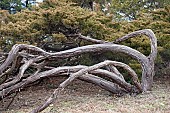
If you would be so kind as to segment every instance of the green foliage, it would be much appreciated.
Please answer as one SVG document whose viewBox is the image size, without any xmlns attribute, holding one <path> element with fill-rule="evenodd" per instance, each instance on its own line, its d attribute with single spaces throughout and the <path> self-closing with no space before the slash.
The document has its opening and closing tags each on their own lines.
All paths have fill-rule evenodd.
<svg viewBox="0 0 170 113">
<path fill-rule="evenodd" d="M 151 11 L 147 13 L 145 11 L 136 15 L 137 19 L 130 22 L 124 21 L 112 22 L 113 15 L 106 16 L 103 12 L 95 12 L 88 9 L 84 9 L 69 0 L 46 0 L 41 4 L 37 7 L 35 7 L 30 10 L 27 9 L 12 15 L 5 11 L 1 10 L 0 13 L 0 49 L 4 51 L 8 51 L 14 44 L 18 43 L 22 43 L 31 44 L 41 47 L 45 44 L 50 43 L 54 45 L 59 43 L 61 44 L 64 42 L 75 41 L 75 37 L 69 37 L 69 35 L 76 34 L 80 33 L 84 35 L 90 35 L 92 38 L 105 40 L 112 41 L 129 33 L 137 30 L 144 29 L 148 28 L 153 30 L 157 37 L 158 38 L 159 58 L 157 62 L 162 63 L 160 62 L 168 61 L 170 54 L 169 48 L 170 46 L 170 6 L 166 6 L 166 7 L 162 9 L 158 9 L 154 11 Z M 123 44 L 131 47 L 138 50 L 146 55 L 150 54 L 150 44 L 149 39 L 145 36 L 139 36 L 131 39 L 129 39 L 121 44 Z M 120 57 L 121 55 L 117 54 L 113 56 L 109 54 L 104 54 L 110 59 L 122 61 L 129 64 L 133 68 L 135 68 L 138 74 L 142 72 L 141 71 L 138 63 L 130 58 L 124 57 L 121 60 Z M 86 59 L 81 63 L 90 65 L 94 62 L 89 57 L 89 55 L 85 55 L 82 59 Z M 126 7 L 129 7 L 130 2 L 127 1 Z M 81 45 L 84 45 L 85 43 L 81 41 Z M 120 6 L 119 2 L 116 4 Z M 137 0 L 133 3 L 137 3 Z M 132 11 L 136 10 L 134 6 L 134 9 Z M 119 8 L 124 7 L 123 5 Z"/>
<path fill-rule="evenodd" d="M 170 42 L 170 31 L 169 33 L 170 29 L 170 5 L 162 9 L 158 9 L 154 11 L 153 11 L 149 14 L 144 13 L 140 15 L 140 19 L 139 17 L 138 20 L 134 23 L 138 26 L 137 27 L 141 29 L 146 28 L 152 29 L 156 35 L 156 36 L 158 40 L 158 46 L 159 48 L 162 47 L 161 51 L 158 49 L 162 58 L 164 58 L 164 56 L 166 56 L 161 54 L 163 52 L 167 53 L 168 56 L 169 52 L 164 52 L 166 51 L 168 51 Z"/>
<path fill-rule="evenodd" d="M 17 12 L 22 10 L 24 8 L 30 8 L 34 5 L 36 5 L 36 0 L 1 0 L 0 3 L 0 9 L 3 10 L 8 10 L 10 14 L 13 14 Z"/>
<path fill-rule="evenodd" d="M 94 9 L 98 9 L 102 11 L 106 14 L 113 14 L 114 16 L 114 21 L 116 20 L 120 21 L 121 20 L 133 20 L 138 18 L 137 15 L 140 11 L 146 11 L 144 12 L 153 11 L 151 10 L 162 8 L 170 4 L 169 0 L 73 0 L 71 1 L 76 1 L 79 5 L 84 3 L 87 4 L 91 1 L 95 2 L 97 4 L 94 7 Z"/>
<path fill-rule="evenodd" d="M 123 36 L 133 31 L 144 29 L 152 29 L 154 32 L 157 38 L 158 42 L 158 57 L 156 63 L 157 63 L 156 66 L 160 67 L 160 69 L 164 68 L 169 65 L 170 59 L 170 50 L 169 52 L 170 44 L 170 5 L 163 8 L 148 12 L 149 13 L 141 12 L 140 12 L 137 19 L 130 22 L 125 22 L 127 21 L 121 22 L 117 22 L 117 24 L 115 24 L 119 30 L 118 32 L 114 34 L 114 36 L 119 37 Z M 138 50 L 146 55 L 148 55 L 150 52 L 150 42 L 148 38 L 144 36 L 138 36 L 138 37 L 130 39 L 129 39 L 121 44 L 123 44 L 131 47 Z M 162 63 L 164 63 L 164 65 L 162 68 Z M 132 63 L 133 65 L 136 63 Z M 136 68 L 138 67 L 136 66 L 135 66 Z M 113 39 L 108 39 L 111 40 Z M 131 64 L 131 61 L 130 62 Z"/>
<path fill-rule="evenodd" d="M 154 32 L 158 40 L 158 50 L 161 52 L 166 51 L 164 50 L 169 49 L 170 45 L 170 10 L 170 6 L 166 6 L 165 8 L 159 9 L 152 11 L 149 13 L 142 12 L 139 14 L 137 19 L 130 22 L 125 21 L 119 22 L 115 22 L 113 25 L 114 28 L 118 30 L 119 31 L 113 34 L 113 35 L 117 37 L 121 37 L 131 32 L 142 29 L 152 29 Z M 125 42 L 121 43 L 136 49 L 147 55 L 148 53 L 149 55 L 150 47 L 150 42 L 146 36 L 137 36 L 139 37 L 129 39 L 124 43 Z M 111 40 L 113 39 L 108 39 Z"/>
<path fill-rule="evenodd" d="M 75 6 L 74 3 L 70 2 L 66 2 L 65 0 L 60 1 L 56 0 L 47 0 L 47 1 L 31 10 L 23 10 L 20 12 L 13 15 L 8 15 L 7 17 L 8 21 L 2 25 L 0 30 L 1 34 L 4 38 L 1 40 L 4 44 L 4 48 L 7 41 L 5 40 L 9 39 L 11 44 L 11 46 L 16 43 L 24 43 L 33 44 L 39 46 L 46 42 L 48 39 L 43 38 L 46 37 L 50 37 L 51 42 L 59 42 L 61 41 L 61 37 L 60 35 L 62 34 L 66 36 L 72 34 L 76 34 L 81 32 L 84 35 L 89 35 L 93 37 L 94 38 L 100 39 L 104 39 L 107 37 L 111 37 L 113 32 L 115 32 L 111 29 L 110 25 L 112 20 L 111 16 L 107 16 L 107 18 L 103 13 L 91 12 L 91 11 L 87 9 L 83 9 L 79 6 Z M 59 34 L 59 40 L 56 40 L 57 34 Z"/>
<path fill-rule="evenodd" d="M 22 9 L 22 5 L 21 0 L 1 0 L 0 3 L 0 9 L 5 10 L 9 10 L 10 13 L 12 13 L 12 11 L 20 11 Z"/>
</svg>

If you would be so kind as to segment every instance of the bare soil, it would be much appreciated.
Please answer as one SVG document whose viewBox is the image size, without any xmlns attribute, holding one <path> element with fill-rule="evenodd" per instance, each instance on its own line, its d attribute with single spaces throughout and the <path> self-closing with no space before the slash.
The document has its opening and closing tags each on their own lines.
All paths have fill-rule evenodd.
<svg viewBox="0 0 170 113">
<path fill-rule="evenodd" d="M 124 95 L 126 96 L 119 97 L 108 92 L 92 84 L 80 81 L 81 80 L 75 80 L 72 84 L 68 86 L 56 102 L 43 111 L 43 113 L 98 113 L 170 113 L 170 77 L 165 77 L 163 78 L 156 78 L 154 79 L 154 83 L 152 91 L 147 92 L 143 94 L 140 94 L 136 96 Z M 4 99 L 4 102 L 0 101 L 0 113 L 25 113 L 29 112 L 34 108 L 43 103 L 50 95 L 58 85 L 60 83 L 65 79 L 59 77 L 57 78 L 52 78 L 46 79 L 42 82 L 37 85 L 30 87 L 28 87 L 18 93 L 13 102 L 7 110 L 3 110 L 8 104 L 11 99 L 11 97 Z"/>
</svg>

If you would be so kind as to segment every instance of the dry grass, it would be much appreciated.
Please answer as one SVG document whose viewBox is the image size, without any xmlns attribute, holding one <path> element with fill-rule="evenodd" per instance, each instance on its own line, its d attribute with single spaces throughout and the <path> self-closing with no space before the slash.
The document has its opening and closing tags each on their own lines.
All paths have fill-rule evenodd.
<svg viewBox="0 0 170 113">
<path fill-rule="evenodd" d="M 141 94 L 136 96 L 132 96 L 126 95 L 122 97 L 117 97 L 113 95 L 112 95 L 108 92 L 103 90 L 98 87 L 88 83 L 77 81 L 79 80 L 76 81 L 66 89 L 64 93 L 60 96 L 59 100 L 45 110 L 44 113 L 99 113 L 170 113 L 170 78 L 164 78 L 160 80 L 157 78 L 154 83 L 153 90 L 144 94 Z M 47 97 L 52 93 L 54 89 L 52 89 L 58 85 L 59 84 L 53 85 L 50 83 L 54 83 L 54 79 L 46 83 L 46 85 L 42 85 L 42 84 L 36 87 L 31 87 L 26 90 L 19 93 L 12 104 L 9 108 L 8 110 L 4 111 L 3 112 L 1 108 L 1 113 L 24 113 L 28 112 L 33 108 L 34 108 L 44 102 Z M 4 103 L 0 105 L 0 108 L 5 107 L 2 105 L 6 105 L 6 102 L 10 99 L 6 99 Z M 55 83 L 59 83 L 59 81 L 55 81 Z"/>
</svg>

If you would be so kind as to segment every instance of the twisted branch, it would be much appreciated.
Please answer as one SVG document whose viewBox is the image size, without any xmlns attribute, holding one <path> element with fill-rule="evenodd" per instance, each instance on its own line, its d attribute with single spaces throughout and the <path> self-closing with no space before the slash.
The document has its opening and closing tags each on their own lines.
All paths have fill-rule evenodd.
<svg viewBox="0 0 170 113">
<path fill-rule="evenodd" d="M 50 98 L 41 106 L 32 111 L 34 113 L 40 112 L 57 99 L 60 92 L 74 80 L 78 78 L 79 79 L 95 84 L 113 93 L 140 93 L 144 91 L 150 90 L 152 86 L 154 73 L 154 61 L 156 57 L 157 51 L 157 41 L 155 36 L 151 29 L 146 29 L 144 30 L 136 31 L 129 34 L 123 37 L 117 39 L 113 42 L 109 42 L 101 40 L 93 39 L 89 37 L 86 37 L 80 34 L 76 35 L 80 39 L 84 40 L 97 44 L 79 47 L 67 50 L 54 53 L 47 52 L 40 48 L 31 45 L 21 44 L 17 44 L 13 46 L 7 57 L 4 62 L 0 64 L 0 77 L 1 79 L 4 75 L 11 74 L 13 70 L 17 67 L 18 73 L 12 81 L 9 77 L 6 82 L 0 82 L 0 95 L 1 99 L 16 91 L 18 89 L 22 89 L 27 85 L 32 83 L 42 78 L 53 76 L 60 76 L 65 75 L 69 76 L 64 82 L 60 84 L 58 88 L 54 91 Z M 138 77 L 134 70 L 127 65 L 123 63 L 115 61 L 109 61 L 107 60 L 103 62 L 96 64 L 92 66 L 84 66 L 80 65 L 76 66 L 51 67 L 47 65 L 51 62 L 56 62 L 60 59 L 63 59 L 73 57 L 87 53 L 106 52 L 106 51 L 123 53 L 137 60 L 140 64 L 142 68 L 142 78 L 141 83 Z M 151 52 L 149 56 L 144 55 L 138 51 L 129 47 L 123 45 L 115 44 L 113 43 L 119 43 L 129 38 L 135 37 L 139 35 L 147 35 L 151 42 Z M 132 79 L 133 85 L 125 81 L 123 76 L 119 70 L 115 67 L 121 67 L 127 71 Z M 31 67 L 35 69 L 34 72 L 28 75 L 24 72 Z M 102 76 L 106 77 L 111 79 L 112 81 L 105 80 Z M 106 66 L 110 70 L 99 69 Z M 23 63 L 19 59 L 19 57 L 22 58 Z M 17 65 L 17 62 L 20 62 L 20 65 Z M 1 56 L 6 56 L 6 54 L 4 55 L 2 54 Z M 2 57 L 3 60 L 6 57 Z"/>
</svg>

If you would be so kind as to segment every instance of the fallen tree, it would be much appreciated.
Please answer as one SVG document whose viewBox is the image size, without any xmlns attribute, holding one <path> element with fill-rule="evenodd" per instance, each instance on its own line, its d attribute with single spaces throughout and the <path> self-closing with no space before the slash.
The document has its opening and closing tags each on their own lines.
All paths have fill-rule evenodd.
<svg viewBox="0 0 170 113">
<path fill-rule="evenodd" d="M 59 93 L 74 80 L 78 78 L 78 79 L 89 82 L 95 84 L 112 93 L 118 94 L 122 94 L 129 93 L 129 94 L 136 93 L 136 94 L 147 91 L 151 89 L 153 83 L 154 69 L 154 61 L 156 57 L 157 53 L 157 41 L 155 36 L 151 29 L 146 29 L 144 30 L 136 31 L 129 34 L 123 37 L 119 38 L 113 42 L 109 42 L 100 40 L 92 39 L 93 38 L 83 36 L 80 34 L 74 35 L 79 38 L 96 44 L 79 47 L 54 53 L 47 52 L 42 49 L 35 46 L 23 44 L 17 44 L 12 47 L 11 51 L 7 54 L 1 54 L 0 75 L 1 80 L 0 83 L 0 94 L 1 100 L 11 94 L 15 92 L 16 90 L 21 89 L 30 84 L 42 78 L 53 76 L 69 76 L 66 80 L 58 86 L 58 87 L 44 104 L 37 108 L 32 111 L 32 113 L 36 113 L 42 111 L 58 98 Z M 111 61 L 107 60 L 97 64 L 90 66 L 76 65 L 78 66 L 62 66 L 58 67 L 48 65 L 52 62 L 58 62 L 59 59 L 63 59 L 70 58 L 87 53 L 105 52 L 109 51 L 113 53 L 118 52 L 126 54 L 131 57 L 137 60 L 141 64 L 142 70 L 142 77 L 140 81 L 138 76 L 133 69 L 126 64 L 122 63 L 123 62 Z M 127 39 L 138 36 L 139 35 L 146 35 L 150 39 L 151 45 L 151 52 L 148 57 L 136 50 L 129 47 L 123 45 L 117 44 Z M 124 77 L 119 71 L 116 67 L 120 67 L 127 71 L 132 79 L 132 84 L 125 81 Z M 27 71 L 30 68 L 34 71 L 28 74 Z M 104 67 L 108 67 L 112 69 L 107 71 Z M 12 76 L 8 76 L 14 74 L 12 73 L 16 74 Z"/>
</svg>

